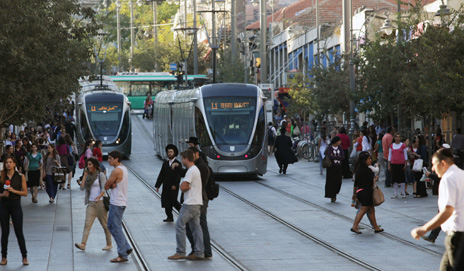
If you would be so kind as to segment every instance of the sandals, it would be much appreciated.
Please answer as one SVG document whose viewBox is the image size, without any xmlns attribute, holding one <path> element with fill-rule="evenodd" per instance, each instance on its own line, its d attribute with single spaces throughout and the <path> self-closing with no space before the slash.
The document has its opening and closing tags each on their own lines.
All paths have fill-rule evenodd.
<svg viewBox="0 0 464 271">
<path fill-rule="evenodd" d="M 110 260 L 110 262 L 115 263 L 119 263 L 126 262 L 129 260 L 124 258 L 118 256 L 118 257 L 115 258 Z"/>
</svg>

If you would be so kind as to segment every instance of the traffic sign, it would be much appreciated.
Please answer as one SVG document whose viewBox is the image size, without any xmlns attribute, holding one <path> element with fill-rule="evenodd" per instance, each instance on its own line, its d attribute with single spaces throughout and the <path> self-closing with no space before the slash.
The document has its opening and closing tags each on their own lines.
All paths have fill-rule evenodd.
<svg viewBox="0 0 464 271">
<path fill-rule="evenodd" d="M 177 63 L 171 63 L 170 66 L 170 70 L 174 71 L 177 70 Z"/>
</svg>

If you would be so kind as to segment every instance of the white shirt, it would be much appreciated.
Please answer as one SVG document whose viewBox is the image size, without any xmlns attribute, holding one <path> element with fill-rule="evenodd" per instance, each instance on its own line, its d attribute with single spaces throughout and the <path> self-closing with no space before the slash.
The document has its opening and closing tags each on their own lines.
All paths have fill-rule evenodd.
<svg viewBox="0 0 464 271">
<path fill-rule="evenodd" d="M 184 192 L 184 200 L 183 204 L 190 205 L 203 205 L 202 188 L 201 174 L 197 166 L 193 165 L 188 169 L 186 174 L 184 178 L 181 183 L 186 182 L 190 183 L 190 189 L 186 192 Z"/>
<path fill-rule="evenodd" d="M 97 176 L 97 178 L 92 185 L 90 189 L 89 201 L 95 201 L 96 197 L 98 197 L 100 195 L 101 191 L 99 176 Z"/>
<path fill-rule="evenodd" d="M 452 215 L 441 226 L 442 230 L 446 232 L 464 232 L 464 171 L 460 169 L 455 165 L 451 165 L 445 173 L 440 181 L 439 190 L 438 206 L 440 211 L 444 210 L 446 206 L 450 206 L 454 208 Z"/>
<path fill-rule="evenodd" d="M 116 184 L 116 187 L 111 189 L 110 204 L 117 206 L 121 206 L 123 207 L 127 206 L 128 181 L 128 175 L 127 168 L 122 165 L 121 165 L 116 168 L 120 168 L 123 172 L 123 176 L 122 181 Z"/>
<path fill-rule="evenodd" d="M 325 151 L 330 143 L 329 139 L 327 136 L 325 141 L 322 137 L 320 138 L 321 142 L 319 149 L 319 152 L 323 160 L 325 157 Z"/>
<path fill-rule="evenodd" d="M 168 160 L 169 164 L 170 168 L 171 167 L 173 162 L 174 162 L 175 158 Z"/>
</svg>

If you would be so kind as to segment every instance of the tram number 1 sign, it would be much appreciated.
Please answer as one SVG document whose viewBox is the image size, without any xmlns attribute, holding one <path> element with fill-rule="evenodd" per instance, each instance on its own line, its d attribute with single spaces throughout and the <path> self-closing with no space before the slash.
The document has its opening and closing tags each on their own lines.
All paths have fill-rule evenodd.
<svg viewBox="0 0 464 271">
<path fill-rule="evenodd" d="M 273 93 L 274 89 L 273 84 L 259 84 L 259 86 L 263 92 L 264 95 L 267 99 L 267 101 L 272 102 L 273 100 Z"/>
</svg>

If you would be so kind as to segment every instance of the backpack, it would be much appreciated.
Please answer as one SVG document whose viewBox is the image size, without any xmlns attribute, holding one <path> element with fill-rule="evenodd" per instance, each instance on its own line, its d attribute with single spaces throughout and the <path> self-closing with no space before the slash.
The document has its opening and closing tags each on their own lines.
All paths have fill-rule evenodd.
<svg viewBox="0 0 464 271">
<path fill-rule="evenodd" d="M 218 197 L 219 193 L 219 185 L 216 183 L 214 174 L 211 168 L 208 165 L 209 175 L 208 181 L 205 188 L 205 190 L 206 194 L 209 200 L 212 200 Z"/>
<path fill-rule="evenodd" d="M 84 154 L 83 153 L 81 157 L 80 157 L 78 165 L 80 169 L 83 169 L 85 166 L 85 151 Z"/>
<path fill-rule="evenodd" d="M 271 125 L 268 129 L 268 141 L 270 141 L 274 139 L 275 137 L 274 133 L 273 132 L 272 127 Z"/>
</svg>

